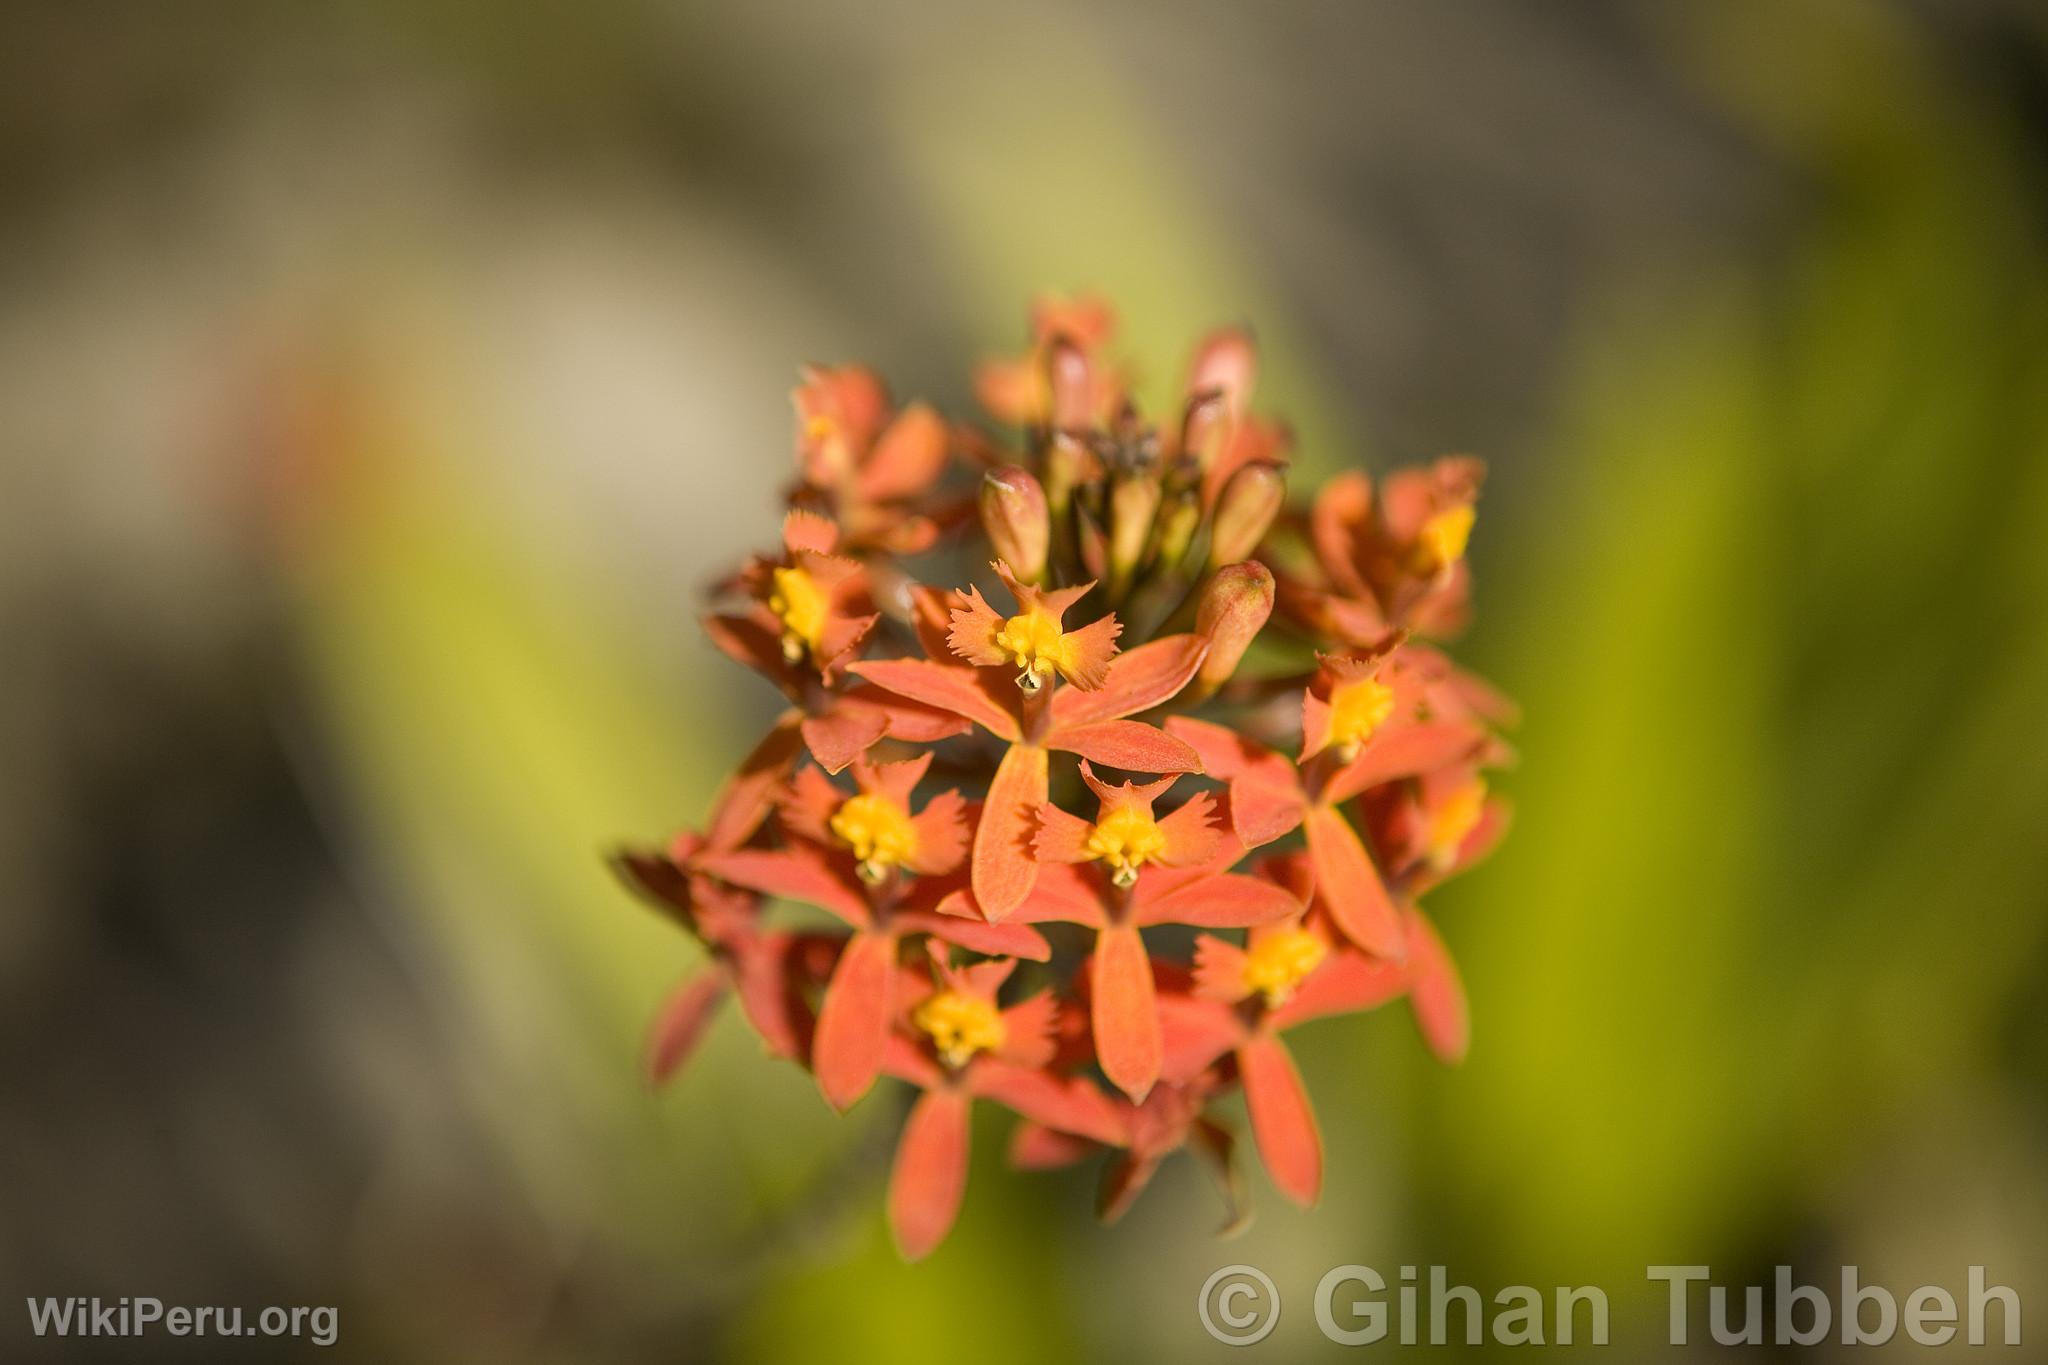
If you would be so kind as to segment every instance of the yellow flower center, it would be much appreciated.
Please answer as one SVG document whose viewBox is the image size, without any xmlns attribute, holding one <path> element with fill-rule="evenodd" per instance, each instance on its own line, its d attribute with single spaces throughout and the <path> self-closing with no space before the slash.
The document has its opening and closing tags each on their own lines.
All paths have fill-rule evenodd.
<svg viewBox="0 0 2048 1365">
<path fill-rule="evenodd" d="M 1341 758 L 1348 762 L 1392 713 L 1395 701 L 1393 690 L 1375 678 L 1365 678 L 1337 686 L 1333 691 L 1330 704 L 1329 744 L 1338 749 Z"/>
<path fill-rule="evenodd" d="M 955 990 L 942 990 L 925 999 L 913 1011 L 912 1022 L 931 1038 L 937 1052 L 947 1066 L 956 1069 L 966 1064 L 977 1053 L 1001 1048 L 1006 1040 L 1006 1029 L 999 1012 L 991 1001 Z"/>
<path fill-rule="evenodd" d="M 1482 779 L 1475 778 L 1443 801 L 1431 817 L 1427 833 L 1429 861 L 1441 872 L 1455 860 L 1460 846 L 1478 824 L 1483 812 L 1488 788 Z"/>
<path fill-rule="evenodd" d="M 861 793 L 841 803 L 828 822 L 832 834 L 851 849 L 859 863 L 860 876 L 871 882 L 880 880 L 887 870 L 916 856 L 918 835 L 907 811 L 891 798 L 873 793 Z"/>
<path fill-rule="evenodd" d="M 1084 848 L 1094 858 L 1106 862 L 1112 869 L 1112 880 L 1118 887 L 1127 888 L 1134 884 L 1141 866 L 1158 858 L 1165 851 L 1166 839 L 1155 820 L 1136 807 L 1122 807 L 1108 813 L 1089 833 Z"/>
<path fill-rule="evenodd" d="M 1432 515 L 1421 528 L 1417 548 L 1418 567 L 1425 572 L 1438 572 L 1456 563 L 1464 556 L 1475 518 L 1475 509 L 1469 504 L 1458 504 Z"/>
<path fill-rule="evenodd" d="M 1065 636 L 1056 618 L 1041 610 L 1035 609 L 1007 619 L 994 637 L 994 644 L 1012 659 L 1022 671 L 1017 680 L 1019 688 L 1034 693 L 1058 670 L 1071 669 L 1073 661 L 1074 646 Z"/>
<path fill-rule="evenodd" d="M 1327 955 L 1328 949 L 1321 940 L 1304 930 L 1294 929 L 1266 936 L 1249 948 L 1244 969 L 1244 983 L 1249 990 L 1262 996 L 1267 1007 L 1274 1008 L 1285 1002 L 1304 979 L 1318 967 Z"/>
<path fill-rule="evenodd" d="M 777 567 L 772 572 L 772 587 L 767 602 L 768 609 L 783 623 L 782 645 L 785 657 L 793 663 L 808 654 L 815 654 L 821 643 L 829 612 L 829 599 L 811 575 L 801 567 Z"/>
</svg>

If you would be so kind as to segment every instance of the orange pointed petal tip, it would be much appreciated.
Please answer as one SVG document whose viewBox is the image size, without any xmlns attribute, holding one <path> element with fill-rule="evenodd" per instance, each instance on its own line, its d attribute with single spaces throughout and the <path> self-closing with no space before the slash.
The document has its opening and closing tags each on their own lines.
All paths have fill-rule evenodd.
<svg viewBox="0 0 2048 1365">
<path fill-rule="evenodd" d="M 1319 1198 L 1323 1169 L 1323 1149 L 1318 1124 L 1301 1078 L 1288 1049 L 1273 1034 L 1260 1032 L 1238 1049 L 1238 1064 L 1257 1148 L 1276 1187 L 1289 1199 L 1304 1207 L 1311 1207 Z"/>
<path fill-rule="evenodd" d="M 696 973 L 675 990 L 656 1015 L 645 1044 L 644 1067 L 651 1084 L 661 1085 L 678 1073 L 697 1048 L 727 990 L 722 973 L 714 968 Z"/>
<path fill-rule="evenodd" d="M 897 940 L 886 934 L 857 933 L 847 940 L 822 1000 L 813 1047 L 812 1066 L 822 1092 L 830 1105 L 843 1112 L 864 1096 L 880 1073 L 892 1009 Z"/>
<path fill-rule="evenodd" d="M 970 1141 L 969 1097 L 955 1090 L 935 1090 L 921 1095 L 911 1112 L 900 1137 L 892 1171 L 888 1202 L 890 1227 L 900 1253 L 912 1262 L 927 1256 L 945 1240 L 958 1216 L 966 1184 Z"/>
<path fill-rule="evenodd" d="M 1397 962 L 1406 960 L 1409 944 L 1399 914 L 1371 856 L 1356 830 L 1339 810 L 1324 804 L 1308 808 L 1305 824 L 1309 852 L 1315 868 L 1318 897 L 1343 935 L 1365 951 Z"/>
<path fill-rule="evenodd" d="M 1409 947 L 1409 988 L 1410 1002 L 1418 1027 L 1433 1054 L 1448 1066 L 1463 1062 L 1470 1045 L 1469 1009 L 1462 979 L 1444 941 L 1425 915 L 1411 908 L 1406 915 Z"/>
<path fill-rule="evenodd" d="M 1142 1101 L 1159 1077 L 1162 1057 L 1161 1029 L 1156 1007 L 1152 964 L 1136 928 L 1111 925 L 1098 935 L 1091 986 L 1091 1022 L 1098 1061 L 1110 1081 L 1136 1101 Z"/>
<path fill-rule="evenodd" d="M 1048 802 L 1049 760 L 1044 748 L 1013 743 L 998 766 L 974 838 L 971 860 L 971 880 L 974 895 L 989 921 L 999 921 L 1018 908 L 1029 894 L 1038 870 L 1030 849 L 1040 811 Z"/>
</svg>

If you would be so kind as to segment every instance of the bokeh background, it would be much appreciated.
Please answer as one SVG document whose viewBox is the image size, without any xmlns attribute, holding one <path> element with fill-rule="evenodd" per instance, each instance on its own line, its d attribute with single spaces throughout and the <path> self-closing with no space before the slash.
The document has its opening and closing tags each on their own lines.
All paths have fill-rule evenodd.
<svg viewBox="0 0 2048 1365">
<path fill-rule="evenodd" d="M 1619 1359 L 1665 1358 L 1653 1263 L 1711 1263 L 1722 1283 L 1765 1283 L 1779 1262 L 1825 1284 L 1845 1261 L 1900 1291 L 1983 1264 L 2048 1313 L 2048 231 L 2048 19 L 2024 0 L 1523 4 L 671 3 L 85 3 L 0 17 L 0 1303 L 4 1358 L 924 1362 L 1231 1358 L 1198 1329 L 1195 1287 L 1225 1261 L 1263 1265 L 1290 1299 L 1263 1359 L 1321 1358 L 1306 1294 L 1330 1264 L 1445 1264 L 1465 1283 L 1607 1286 Z M 1302 476 L 1475 450 L 1494 466 L 1475 544 L 1479 616 L 1462 654 L 1524 701 L 1517 830 L 1498 858 L 1438 898 L 1476 1002 L 1476 1049 L 1462 1070 L 1434 1068 L 1401 1011 L 1323 1025 L 1302 1038 L 1332 1157 L 1323 1207 L 1302 1215 L 1262 1185 L 1257 1225 L 1228 1244 L 1200 1172 L 1178 1162 L 1120 1227 L 1092 1224 L 1092 1172 L 1011 1178 L 991 1115 L 956 1236 L 914 1269 L 888 1249 L 879 1194 L 901 1101 L 881 1092 L 842 1122 L 728 1018 L 680 1084 L 651 1096 L 635 1066 L 641 1024 L 692 950 L 608 880 L 601 851 L 687 823 L 773 708 L 767 689 L 710 654 L 693 623 L 703 582 L 772 535 L 798 361 L 862 359 L 963 416 L 972 360 L 1017 344 L 1035 290 L 1112 293 L 1143 374 L 1164 385 L 1203 328 L 1249 321 L 1268 353 L 1263 406 L 1297 423 Z M 67 1294 L 339 1306 L 342 1344 L 34 1342 L 13 1303 Z"/>
</svg>

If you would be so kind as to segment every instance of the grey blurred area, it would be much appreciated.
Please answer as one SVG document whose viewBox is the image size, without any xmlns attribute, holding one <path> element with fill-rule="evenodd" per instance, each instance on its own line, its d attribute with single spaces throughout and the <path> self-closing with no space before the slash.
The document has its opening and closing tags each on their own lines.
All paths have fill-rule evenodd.
<svg viewBox="0 0 2048 1365">
<path fill-rule="evenodd" d="M 380 852 L 295 640 L 267 419 L 306 359 L 440 339 L 459 422 L 507 440 L 459 465 L 514 511 L 527 556 L 597 584 L 646 632 L 657 685 L 741 697 L 742 683 L 708 677 L 692 623 L 700 585 L 762 537 L 788 445 L 786 389 L 799 360 L 864 358 L 911 392 L 965 413 L 970 359 L 1018 334 L 1026 291 L 1115 284 L 1099 278 L 990 278 L 928 186 L 957 157 L 1080 165 L 1084 194 L 1003 211 L 1028 241 L 1116 236 L 1133 192 L 1098 151 L 1103 97 L 1128 114 L 1146 165 L 1242 268 L 1339 406 L 1324 426 L 1392 459 L 1477 448 L 1497 465 L 1503 521 L 1543 515 L 1524 475 L 1573 326 L 1632 276 L 1732 258 L 1767 261 L 1809 206 L 1797 169 L 1702 94 L 1670 4 L 956 5 L 377 3 L 11 6 L 0 26 L 0 952 L 0 1357 L 114 1359 L 113 1343 L 28 1341 L 15 1315 L 23 1295 L 152 1293 L 172 1302 L 339 1304 L 347 1343 L 369 1360 L 690 1359 L 718 1352 L 720 1290 L 675 1292 L 662 1262 L 543 1206 L 469 1085 L 474 1022 L 449 1004 L 448 948 L 410 909 L 417 890 Z M 1887 11 L 2044 143 L 2044 50 L 2022 4 L 1971 3 Z M 216 1344 L 154 1340 L 119 1358 L 232 1359 Z M 724 729 L 704 737 L 708 773 L 746 738 Z M 246 1358 L 325 1358 L 288 1341 Z"/>
</svg>

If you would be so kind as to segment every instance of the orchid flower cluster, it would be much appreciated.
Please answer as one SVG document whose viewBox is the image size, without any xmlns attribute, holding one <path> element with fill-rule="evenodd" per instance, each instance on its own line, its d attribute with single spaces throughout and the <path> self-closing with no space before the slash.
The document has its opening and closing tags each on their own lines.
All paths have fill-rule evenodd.
<svg viewBox="0 0 2048 1365">
<path fill-rule="evenodd" d="M 1241 1088 L 1255 1148 L 1280 1192 L 1306 1206 L 1319 1196 L 1324 1155 L 1313 1109 L 1283 1036 L 1298 1025 L 1407 999 L 1428 1047 L 1449 1063 L 1467 1050 L 1467 1007 L 1455 965 L 1418 900 L 1487 853 L 1505 828 L 1505 808 L 1483 775 L 1505 761 L 1510 704 L 1432 646 L 1465 623 L 1478 462 L 1451 457 L 1374 482 L 1357 470 L 1337 475 L 1303 508 L 1286 503 L 1287 430 L 1250 410 L 1257 361 L 1248 336 L 1223 330 L 1198 347 L 1175 423 L 1148 424 L 1109 350 L 1115 319 L 1099 301 L 1040 302 L 1025 355 L 981 367 L 976 391 L 1015 445 L 916 403 L 898 409 L 875 374 L 858 367 L 808 369 L 795 393 L 797 470 L 777 554 L 756 558 L 718 586 L 710 639 L 780 690 L 789 705 L 720 791 L 703 828 L 616 860 L 625 878 L 701 943 L 706 960 L 657 1011 L 646 1063 L 657 1082 L 677 1072 L 728 995 L 771 1054 L 806 1067 L 830 1105 L 845 1111 L 886 1076 L 915 1090 L 894 1160 L 887 1210 L 899 1250 L 916 1259 L 944 1240 L 964 1197 L 972 1107 L 989 1103 L 1017 1114 L 1009 1161 L 1036 1170 L 1105 1155 L 1098 1213 L 1120 1216 L 1166 1158 L 1185 1147 L 1209 1159 L 1237 1222 L 1243 1191 L 1220 1101 Z"/>
</svg>

